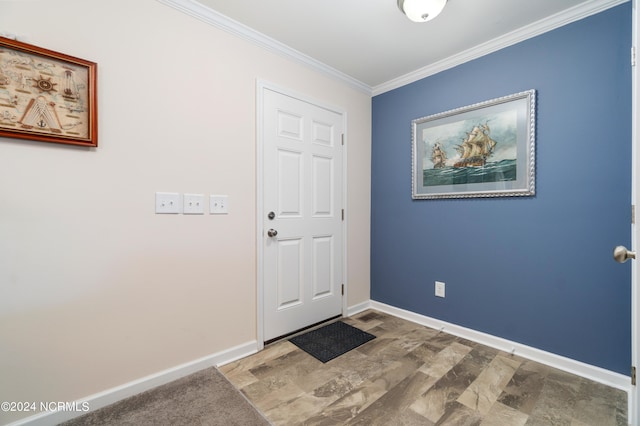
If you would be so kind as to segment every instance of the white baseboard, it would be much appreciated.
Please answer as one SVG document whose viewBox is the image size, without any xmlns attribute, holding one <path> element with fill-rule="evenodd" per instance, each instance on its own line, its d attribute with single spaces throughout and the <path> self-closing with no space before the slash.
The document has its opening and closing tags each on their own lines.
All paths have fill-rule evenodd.
<svg viewBox="0 0 640 426">
<path fill-rule="evenodd" d="M 361 303 L 347 308 L 347 316 L 352 316 L 371 308 L 371 301 L 367 301 L 362 303 Z"/>
<path fill-rule="evenodd" d="M 81 411 L 65 411 L 45 412 L 16 421 L 6 426 L 28 425 L 33 426 L 49 426 L 53 424 L 57 424 L 102 408 L 106 406 L 148 390 L 181 378 L 210 367 L 222 365 L 247 356 L 257 352 L 257 342 L 253 341 L 180 365 L 107 390 L 76 401 L 76 407 L 82 407 L 84 403 L 88 403 L 89 410 L 85 412 Z"/>
<path fill-rule="evenodd" d="M 491 347 L 507 352 L 512 352 L 517 355 L 588 379 L 627 392 L 628 408 L 633 407 L 631 377 L 558 355 L 535 348 L 450 323 L 374 301 L 370 301 L 358 305 L 358 312 L 364 311 L 363 306 L 368 304 L 368 308 L 374 309 L 401 318 Z M 628 410 L 628 419 L 630 426 L 634 421 L 631 410 Z"/>
<path fill-rule="evenodd" d="M 395 307 L 374 301 L 370 301 L 366 303 L 370 308 L 432 328 L 507 352 L 565 371 L 626 392 L 630 395 L 631 385 L 630 377 L 598 367 L 538 349 L 505 339 L 443 321 Z M 360 303 L 358 312 L 365 310 Z"/>
<path fill-rule="evenodd" d="M 347 308 L 348 317 L 369 309 L 373 309 L 457 336 L 507 352 L 512 352 L 517 355 L 624 391 L 631 395 L 630 377 L 548 352 L 443 321 L 374 301 L 367 301 Z M 221 366 L 258 352 L 258 341 L 252 341 L 157 373 L 87 397 L 75 402 L 78 407 L 87 402 L 91 412 L 116 402 L 213 366 Z M 82 415 L 87 412 L 65 412 L 40 413 L 11 423 L 7 426 L 27 425 L 32 426 L 47 426 L 60 423 Z"/>
</svg>

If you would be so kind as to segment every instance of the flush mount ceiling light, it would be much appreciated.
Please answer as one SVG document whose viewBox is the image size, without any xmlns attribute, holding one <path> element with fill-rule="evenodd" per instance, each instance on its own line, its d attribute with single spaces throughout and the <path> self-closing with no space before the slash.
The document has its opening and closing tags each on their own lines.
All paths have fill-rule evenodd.
<svg viewBox="0 0 640 426">
<path fill-rule="evenodd" d="M 415 22 L 426 22 L 433 19 L 440 14 L 448 0 L 397 0 L 397 4 L 400 10 L 411 20 Z"/>
</svg>

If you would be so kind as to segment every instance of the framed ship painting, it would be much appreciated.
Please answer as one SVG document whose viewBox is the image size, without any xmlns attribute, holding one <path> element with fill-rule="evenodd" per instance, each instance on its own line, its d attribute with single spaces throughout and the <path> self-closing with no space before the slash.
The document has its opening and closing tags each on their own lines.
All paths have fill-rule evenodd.
<svg viewBox="0 0 640 426">
<path fill-rule="evenodd" d="M 417 199 L 467 198 L 475 197 L 531 196 L 535 195 L 535 90 L 527 91 L 421 118 L 412 121 L 412 198 Z"/>
<path fill-rule="evenodd" d="M 0 136 L 15 138 L 92 147 L 97 147 L 97 106 L 96 91 L 97 65 L 92 62 L 6 38 L 0 37 Z"/>
</svg>

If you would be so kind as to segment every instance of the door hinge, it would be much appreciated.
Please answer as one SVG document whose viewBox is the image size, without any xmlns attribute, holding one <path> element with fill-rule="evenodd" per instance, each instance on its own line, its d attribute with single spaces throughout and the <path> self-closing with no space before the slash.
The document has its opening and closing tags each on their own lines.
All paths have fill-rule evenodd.
<svg viewBox="0 0 640 426">
<path fill-rule="evenodd" d="M 633 366 L 631 368 L 631 384 L 635 386 L 636 384 L 636 368 L 637 367 Z"/>
<path fill-rule="evenodd" d="M 636 51 L 635 46 L 632 46 L 631 49 L 631 66 L 635 66 L 636 64 Z"/>
<path fill-rule="evenodd" d="M 635 224 L 635 205 L 632 205 L 631 208 L 631 223 L 634 224 Z"/>
<path fill-rule="evenodd" d="M 341 287 L 341 295 L 344 296 L 344 284 L 342 284 Z"/>
<path fill-rule="evenodd" d="M 341 218 L 343 222 L 345 218 L 345 211 L 343 208 L 341 212 Z"/>
<path fill-rule="evenodd" d="M 344 145 L 344 134 L 341 134 L 341 145 L 345 146 Z"/>
</svg>

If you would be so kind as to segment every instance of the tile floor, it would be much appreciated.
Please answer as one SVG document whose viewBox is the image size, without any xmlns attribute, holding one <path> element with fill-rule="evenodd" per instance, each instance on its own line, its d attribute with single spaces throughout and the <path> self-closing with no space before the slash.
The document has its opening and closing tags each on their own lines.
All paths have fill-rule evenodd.
<svg viewBox="0 0 640 426">
<path fill-rule="evenodd" d="M 275 425 L 497 425 L 501 426 L 530 425 L 627 425 L 627 393 L 544 365 L 376 311 L 369 310 L 342 321 L 378 336 L 373 340 L 324 364 L 285 340 L 269 345 L 259 353 L 224 366 L 219 369 Z"/>
</svg>

